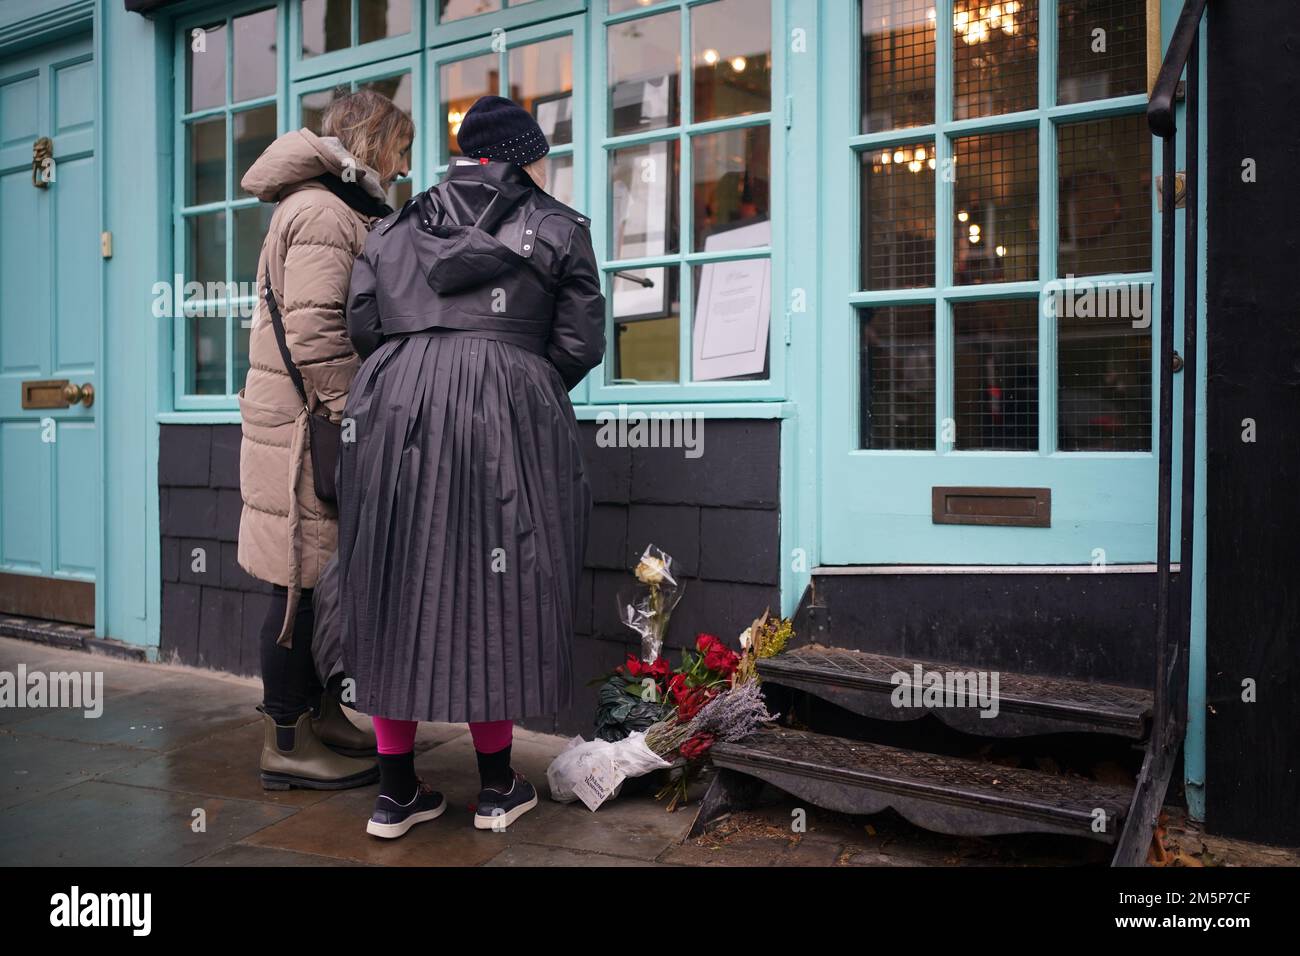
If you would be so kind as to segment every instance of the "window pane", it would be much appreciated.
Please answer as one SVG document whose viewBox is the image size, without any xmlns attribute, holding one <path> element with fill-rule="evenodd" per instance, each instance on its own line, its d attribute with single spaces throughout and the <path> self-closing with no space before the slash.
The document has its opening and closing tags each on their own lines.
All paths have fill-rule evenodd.
<svg viewBox="0 0 1300 956">
<path fill-rule="evenodd" d="M 609 25 L 607 55 L 610 98 L 610 135 L 618 135 L 676 125 L 679 121 L 679 85 L 681 62 L 680 16 L 676 11 Z"/>
<path fill-rule="evenodd" d="M 767 257 L 698 265 L 693 268 L 694 303 L 691 377 L 693 381 L 767 379 L 770 373 L 768 348 L 771 310 L 770 291 L 771 263 Z"/>
<path fill-rule="evenodd" d="M 464 114 L 481 96 L 497 94 L 499 90 L 499 77 L 498 58 L 494 55 L 484 55 L 468 59 L 443 64 L 440 68 L 440 113 L 446 124 L 440 163 L 447 163 L 451 156 L 462 156 L 456 139 Z"/>
<path fill-rule="evenodd" d="M 545 158 L 546 178 L 546 191 L 555 198 L 569 206 L 575 206 L 575 201 L 573 174 L 573 155 L 558 155 L 550 154 Z"/>
<path fill-rule="evenodd" d="M 544 41 L 510 49 L 508 67 L 511 98 L 534 116 L 552 146 L 573 142 L 573 68 L 572 37 L 564 36 Z"/>
<path fill-rule="evenodd" d="M 409 115 L 412 113 L 412 81 L 410 72 L 376 79 L 357 84 L 357 90 L 370 90 L 381 94 L 391 99 L 396 106 Z"/>
<path fill-rule="evenodd" d="M 223 22 L 190 29 L 186 50 L 187 96 L 188 112 L 224 105 L 226 101 L 226 27 Z"/>
<path fill-rule="evenodd" d="M 608 0 L 610 14 L 615 14 L 646 7 L 659 0 Z"/>
<path fill-rule="evenodd" d="M 277 88 L 277 23 L 276 10 L 272 8 L 233 19 L 234 45 L 233 100 L 237 102 L 274 94 Z"/>
<path fill-rule="evenodd" d="M 185 204 L 193 206 L 223 200 L 226 194 L 225 117 L 219 116 L 186 124 L 186 179 Z"/>
<path fill-rule="evenodd" d="M 954 349 L 954 404 L 956 431 L 954 447 L 959 450 L 1036 450 L 1038 446 L 1038 299 L 955 303 L 953 307 Z"/>
<path fill-rule="evenodd" d="M 861 311 L 859 352 L 860 372 L 860 447 L 869 449 L 910 450 L 933 450 L 935 446 L 935 311 L 932 305 L 867 309 Z"/>
<path fill-rule="evenodd" d="M 389 37 L 404 35 L 411 31 L 411 0 L 360 0 L 359 15 L 359 42 L 365 43 Z"/>
<path fill-rule="evenodd" d="M 1062 451 L 1151 451 L 1152 426 L 1152 361 L 1150 328 L 1135 328 L 1133 318 L 1092 315 L 1088 317 L 1066 316 L 1057 308 L 1058 399 L 1058 448 Z M 1124 285 L 1121 289 L 1126 296 L 1143 296 L 1148 315 L 1151 301 L 1150 286 Z"/>
<path fill-rule="evenodd" d="M 677 139 L 611 151 L 609 162 L 610 174 L 610 221 L 612 254 L 615 259 L 660 255 L 678 251 L 678 207 L 679 145 Z"/>
<path fill-rule="evenodd" d="M 495 11 L 501 8 L 501 0 L 440 0 L 440 22 L 446 22 Z"/>
<path fill-rule="evenodd" d="M 1061 276 L 1148 271 L 1152 267 L 1151 136 L 1143 113 L 1082 123 L 1064 124 L 1058 127 L 1059 226 L 1058 271 Z"/>
<path fill-rule="evenodd" d="M 771 5 L 769 0 L 720 0 L 691 8 L 694 103 L 694 121 L 699 122 L 724 117 L 767 111 L 771 105 Z"/>
<path fill-rule="evenodd" d="M 186 388 L 187 394 L 204 395 L 227 395 L 226 370 L 226 331 L 227 319 L 224 309 L 213 309 L 201 314 L 192 315 L 187 318 L 188 338 L 190 354 Z"/>
<path fill-rule="evenodd" d="M 234 282 L 252 284 L 256 282 L 256 272 L 262 244 L 268 231 L 274 208 L 271 204 L 260 203 L 254 206 L 240 208 L 233 211 L 234 225 Z M 251 291 L 256 297 L 261 290 L 245 289 L 241 286 L 238 295 Z"/>
<path fill-rule="evenodd" d="M 209 283 L 224 283 L 226 276 L 225 249 L 226 230 L 226 212 L 217 212 L 195 216 L 185 217 L 186 251 L 185 281 L 197 281 L 207 287 Z"/>
<path fill-rule="evenodd" d="M 935 0 L 861 0 L 861 131 L 867 132 L 921 125 L 933 122 L 935 114 Z"/>
<path fill-rule="evenodd" d="M 271 105 L 233 113 L 235 163 L 234 180 L 237 185 L 247 170 L 275 139 L 277 135 L 276 107 Z"/>
<path fill-rule="evenodd" d="M 1038 180 L 1037 131 L 1032 129 L 1007 133 L 978 135 L 953 140 L 956 165 L 953 280 L 958 284 L 1034 280 L 1038 274 Z"/>
<path fill-rule="evenodd" d="M 861 260 L 860 284 L 867 289 L 887 289 L 934 286 L 935 282 L 935 160 L 933 142 L 925 142 L 864 153 L 861 158 Z"/>
<path fill-rule="evenodd" d="M 301 29 L 302 57 L 306 58 L 324 53 L 348 48 L 351 44 L 351 0 L 301 0 Z"/>
<path fill-rule="evenodd" d="M 701 251 L 736 247 L 724 234 L 737 227 L 766 222 L 770 219 L 769 127 L 761 126 L 693 137 L 693 180 L 694 250 Z M 771 244 L 770 226 L 749 231 L 745 246 L 766 246 Z"/>
<path fill-rule="evenodd" d="M 1146 0 L 1061 0 L 1058 16 L 1058 103 L 1065 104 L 1146 92 Z"/>
<path fill-rule="evenodd" d="M 1038 103 L 1037 80 L 1037 20 L 1038 0 L 1009 0 L 1003 3 L 986 4 L 981 0 L 955 0 L 953 17 L 954 37 L 954 118 L 959 119 L 1002 114 L 1035 108 Z"/>
<path fill-rule="evenodd" d="M 323 119 L 323 114 L 335 96 L 347 94 L 348 90 L 344 87 L 340 87 L 333 90 L 324 90 L 303 95 L 300 99 L 301 126 L 307 128 L 320 135 Z"/>
<path fill-rule="evenodd" d="M 656 268 L 613 273 L 610 277 L 611 307 L 614 320 L 614 358 L 612 374 L 619 381 L 674 382 L 680 380 L 680 352 L 679 269 Z"/>
</svg>

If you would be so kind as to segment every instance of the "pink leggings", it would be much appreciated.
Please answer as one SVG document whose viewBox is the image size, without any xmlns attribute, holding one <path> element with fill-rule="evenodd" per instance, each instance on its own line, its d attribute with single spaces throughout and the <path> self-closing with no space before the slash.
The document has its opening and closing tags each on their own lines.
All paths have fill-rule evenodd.
<svg viewBox="0 0 1300 956">
<path fill-rule="evenodd" d="M 398 720 L 380 717 L 372 717 L 379 754 L 399 754 L 412 752 L 418 721 Z M 511 745 L 512 741 L 513 722 L 509 720 L 483 722 L 469 722 L 469 728 L 476 751 L 487 754 L 496 753 Z"/>
</svg>

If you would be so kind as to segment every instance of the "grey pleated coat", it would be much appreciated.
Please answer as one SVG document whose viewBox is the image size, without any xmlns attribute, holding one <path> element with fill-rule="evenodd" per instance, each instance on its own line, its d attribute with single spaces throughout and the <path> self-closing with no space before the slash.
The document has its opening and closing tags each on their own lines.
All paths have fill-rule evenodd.
<svg viewBox="0 0 1300 956">
<path fill-rule="evenodd" d="M 554 200 L 511 163 L 455 164 L 446 179 L 376 225 L 353 269 L 347 313 L 349 335 L 364 361 L 348 395 L 340 470 L 339 578 L 344 666 L 356 682 L 358 709 L 380 717 L 453 722 L 516 719 L 552 713 L 569 705 L 572 690 L 571 639 L 591 501 L 568 392 L 604 355 L 604 305 L 586 217 Z"/>
</svg>

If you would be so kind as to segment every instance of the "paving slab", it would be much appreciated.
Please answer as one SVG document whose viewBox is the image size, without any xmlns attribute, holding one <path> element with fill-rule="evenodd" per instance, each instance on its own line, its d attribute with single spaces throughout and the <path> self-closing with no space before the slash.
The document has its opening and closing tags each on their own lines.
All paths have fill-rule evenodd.
<svg viewBox="0 0 1300 956">
<path fill-rule="evenodd" d="M 97 777 L 108 772 L 133 765 L 150 758 L 151 752 L 109 745 L 96 745 L 52 739 L 0 729 L 0 810 L 34 799 Z"/>
<path fill-rule="evenodd" d="M 534 867 L 661 867 L 665 864 L 638 859 L 579 851 L 537 844 L 519 843 L 510 846 L 483 865 L 487 867 L 509 867 L 513 866 Z"/>
<path fill-rule="evenodd" d="M 214 854 L 187 864 L 194 867 L 359 867 L 365 865 L 358 863 L 273 848 L 256 846 L 239 843 L 225 848 Z"/>
<path fill-rule="evenodd" d="M 145 759 L 106 775 L 104 779 L 111 782 L 163 790 L 176 790 L 213 796 L 262 802 L 293 808 L 307 806 L 328 798 L 335 792 L 298 789 L 283 791 L 270 791 L 262 789 L 259 771 L 260 754 L 263 742 L 263 725 L 260 719 L 255 723 L 234 726 L 179 747 L 164 754 L 147 753 Z"/>
<path fill-rule="evenodd" d="M 209 855 L 290 815 L 295 811 L 266 804 L 89 781 L 6 810 L 0 828 L 0 858 L 7 866 L 79 865 L 83 866 L 182 865 Z M 201 807 L 206 813 L 206 832 L 193 832 L 194 811 Z"/>
</svg>

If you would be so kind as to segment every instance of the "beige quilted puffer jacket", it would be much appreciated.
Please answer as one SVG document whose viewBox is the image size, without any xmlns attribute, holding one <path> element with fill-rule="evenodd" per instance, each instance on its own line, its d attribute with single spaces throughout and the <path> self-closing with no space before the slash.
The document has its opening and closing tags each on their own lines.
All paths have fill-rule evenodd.
<svg viewBox="0 0 1300 956">
<path fill-rule="evenodd" d="M 252 320 L 247 379 L 239 397 L 242 422 L 240 481 L 243 504 L 238 543 L 238 562 L 251 576 L 289 588 L 289 602 L 279 641 L 288 644 L 301 588 L 313 588 L 323 566 L 336 549 L 338 520 L 332 508 L 316 499 L 308 441 L 307 412 L 284 366 L 268 311 L 259 294 L 269 280 L 282 317 L 289 351 L 302 376 L 312 412 L 324 404 L 333 420 L 340 420 L 358 360 L 347 335 L 344 313 L 351 269 L 373 222 L 315 179 L 323 174 L 342 176 L 346 166 L 353 166 L 348 176 L 375 198 L 384 199 L 376 172 L 352 159 L 335 137 L 319 137 L 305 128 L 279 137 L 248 170 L 240 184 L 263 202 L 277 202 L 257 268 L 259 299 Z"/>
</svg>

